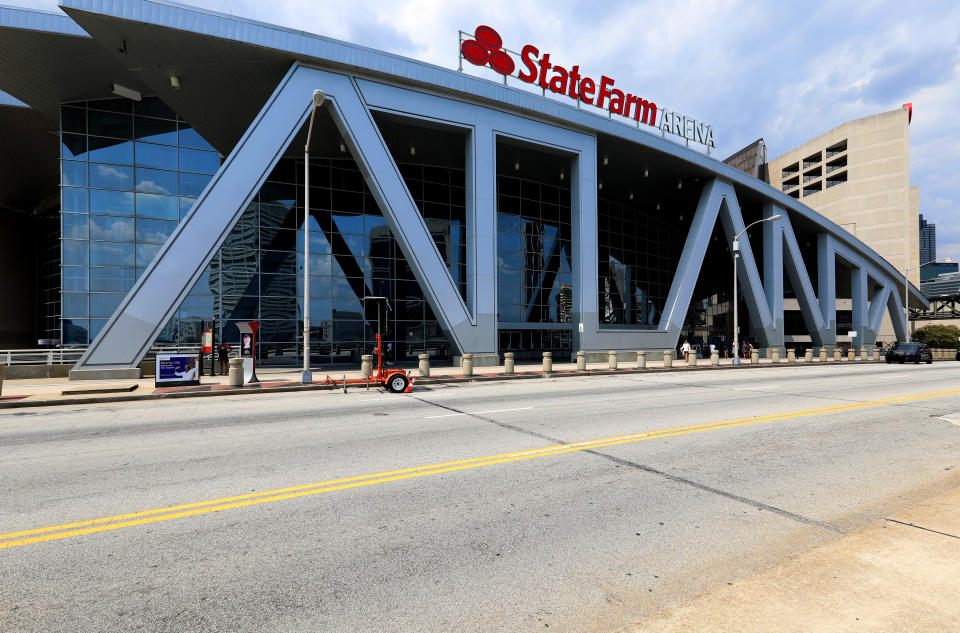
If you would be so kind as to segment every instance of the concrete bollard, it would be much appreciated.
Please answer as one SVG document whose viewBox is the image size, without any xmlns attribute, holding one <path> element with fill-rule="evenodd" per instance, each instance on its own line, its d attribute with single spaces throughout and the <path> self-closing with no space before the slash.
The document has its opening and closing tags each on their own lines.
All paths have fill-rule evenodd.
<svg viewBox="0 0 960 633">
<path fill-rule="evenodd" d="M 229 368 L 228 372 L 229 376 L 229 386 L 234 387 L 240 387 L 243 383 L 243 358 L 231 358 L 229 361 Z"/>
<path fill-rule="evenodd" d="M 0 396 L 2 396 L 2 391 L 4 376 L 4 365 L 0 364 Z"/>
<path fill-rule="evenodd" d="M 719 366 L 720 360 L 719 350 L 712 350 L 710 357 L 710 362 L 712 366 Z"/>
<path fill-rule="evenodd" d="M 515 370 L 514 352 L 506 352 L 504 355 L 504 374 L 513 374 Z"/>
<path fill-rule="evenodd" d="M 813 361 L 813 352 L 812 348 L 808 349 L 804 352 L 804 361 L 807 363 L 812 363 Z"/>
<path fill-rule="evenodd" d="M 872 356 L 873 361 L 879 361 L 880 359 L 880 353 L 879 349 L 875 348 L 874 348 Z"/>
<path fill-rule="evenodd" d="M 833 351 L 833 360 L 836 361 L 840 361 L 842 356 L 842 355 L 840 347 L 836 347 Z"/>
<path fill-rule="evenodd" d="M 577 356 L 576 365 L 577 371 L 587 371 L 586 351 L 578 351 Z"/>
<path fill-rule="evenodd" d="M 771 359 L 772 363 L 776 364 L 780 363 L 780 353 L 779 348 L 771 348 Z"/>
<path fill-rule="evenodd" d="M 617 352 L 611 349 L 608 353 L 608 369 L 615 370 L 618 368 L 618 363 Z"/>
<path fill-rule="evenodd" d="M 430 363 L 429 361 L 430 357 L 427 353 L 418 355 L 419 365 L 419 376 L 422 378 L 428 378 L 430 375 Z"/>
<path fill-rule="evenodd" d="M 552 352 L 543 352 L 543 367 L 542 369 L 544 373 L 549 373 L 553 371 L 552 362 Z"/>
<path fill-rule="evenodd" d="M 372 377 L 372 371 L 373 355 L 361 355 L 361 378 L 367 380 Z"/>
<path fill-rule="evenodd" d="M 862 346 L 859 351 L 859 357 L 861 361 L 867 361 L 869 357 L 868 356 L 867 348 Z"/>
<path fill-rule="evenodd" d="M 673 350 L 667 350 L 663 352 L 663 367 L 669 368 L 673 366 Z"/>
<path fill-rule="evenodd" d="M 828 356 L 826 348 L 821 347 L 819 353 L 819 361 L 823 363 L 827 362 L 828 358 Z"/>
<path fill-rule="evenodd" d="M 645 351 L 638 351 L 636 355 L 636 365 L 637 369 L 646 369 L 646 356 Z"/>
<path fill-rule="evenodd" d="M 695 350 L 691 349 L 691 351 L 687 355 L 687 367 L 697 367 L 698 354 Z"/>
<path fill-rule="evenodd" d="M 473 353 L 464 353 L 462 357 L 462 376 L 473 376 Z"/>
<path fill-rule="evenodd" d="M 759 351 L 755 349 L 751 352 L 751 364 L 755 365 L 760 363 L 759 362 Z"/>
<path fill-rule="evenodd" d="M 787 352 L 787 362 L 790 363 L 795 363 L 796 361 L 796 355 L 794 350 L 790 348 Z"/>
<path fill-rule="evenodd" d="M 852 347 L 848 350 L 847 355 L 847 360 L 850 361 L 855 361 L 856 359 L 856 353 L 855 351 Z"/>
</svg>

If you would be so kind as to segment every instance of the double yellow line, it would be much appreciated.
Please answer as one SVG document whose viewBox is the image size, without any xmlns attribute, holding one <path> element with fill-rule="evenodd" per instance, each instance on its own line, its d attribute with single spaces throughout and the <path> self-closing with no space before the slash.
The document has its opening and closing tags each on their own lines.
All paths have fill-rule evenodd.
<svg viewBox="0 0 960 633">
<path fill-rule="evenodd" d="M 695 425 L 606 438 L 521 451 L 382 472 L 184 504 L 9 533 L 0 535 L 0 549 L 8 548 L 192 516 L 366 486 L 530 459 L 539 458 L 647 440 L 734 427 L 897 404 L 919 400 L 960 394 L 960 389 L 855 403 Z"/>
</svg>

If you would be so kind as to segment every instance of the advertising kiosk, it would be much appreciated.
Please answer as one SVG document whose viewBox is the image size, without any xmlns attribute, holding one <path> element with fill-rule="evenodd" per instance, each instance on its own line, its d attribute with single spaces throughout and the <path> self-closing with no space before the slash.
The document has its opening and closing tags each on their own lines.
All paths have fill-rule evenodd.
<svg viewBox="0 0 960 633">
<path fill-rule="evenodd" d="M 256 333 L 261 324 L 255 321 L 247 322 L 241 322 L 237 323 L 241 338 L 240 355 L 243 360 L 244 380 L 244 384 L 258 383 L 259 381 L 256 375 Z"/>
</svg>

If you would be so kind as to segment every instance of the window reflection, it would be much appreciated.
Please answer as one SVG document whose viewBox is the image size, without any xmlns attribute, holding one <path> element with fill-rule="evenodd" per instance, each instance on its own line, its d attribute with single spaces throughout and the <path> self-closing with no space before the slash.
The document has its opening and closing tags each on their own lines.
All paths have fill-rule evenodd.
<svg viewBox="0 0 960 633">
<path fill-rule="evenodd" d="M 108 189 L 129 190 L 133 188 L 133 169 L 128 166 L 101 164 L 91 164 L 89 172 L 90 184 L 91 187 Z"/>
</svg>

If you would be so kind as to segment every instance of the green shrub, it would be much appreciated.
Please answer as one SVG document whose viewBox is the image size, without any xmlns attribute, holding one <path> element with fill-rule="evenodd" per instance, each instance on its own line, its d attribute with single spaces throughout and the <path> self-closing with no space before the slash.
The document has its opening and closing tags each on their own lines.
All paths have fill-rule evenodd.
<svg viewBox="0 0 960 633">
<path fill-rule="evenodd" d="M 917 330 L 911 335 L 911 339 L 918 342 L 924 343 L 933 348 L 956 348 L 960 343 L 960 328 L 950 325 L 927 325 Z"/>
</svg>

